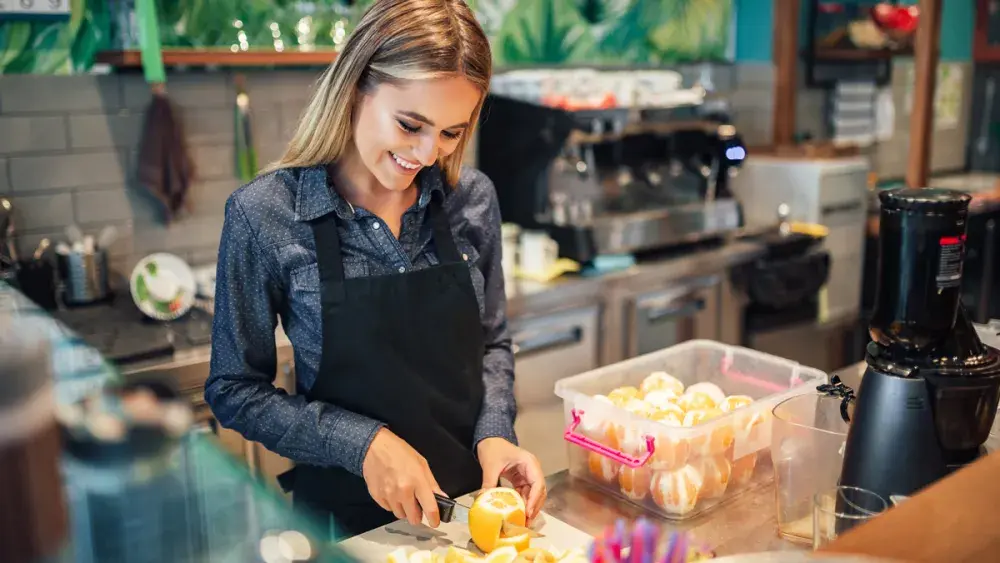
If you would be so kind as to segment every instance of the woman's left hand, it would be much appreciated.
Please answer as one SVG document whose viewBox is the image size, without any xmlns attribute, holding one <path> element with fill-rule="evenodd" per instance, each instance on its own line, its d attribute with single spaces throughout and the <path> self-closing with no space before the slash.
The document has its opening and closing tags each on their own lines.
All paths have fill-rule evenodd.
<svg viewBox="0 0 1000 563">
<path fill-rule="evenodd" d="M 486 438 L 477 445 L 477 455 L 483 470 L 483 489 L 496 487 L 501 476 L 509 481 L 525 500 L 529 524 L 540 511 L 547 494 L 544 475 L 539 462 L 534 455 L 502 438 Z"/>
</svg>

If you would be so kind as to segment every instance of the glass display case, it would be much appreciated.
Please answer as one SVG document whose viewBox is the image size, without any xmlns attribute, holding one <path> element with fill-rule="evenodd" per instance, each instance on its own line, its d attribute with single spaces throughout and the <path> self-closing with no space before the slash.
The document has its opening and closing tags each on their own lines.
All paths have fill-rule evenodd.
<svg viewBox="0 0 1000 563">
<path fill-rule="evenodd" d="M 118 391 L 135 383 L 123 378 L 92 349 L 83 344 L 76 336 L 7 284 L 0 281 L 0 325 L 15 328 L 22 336 L 45 341 L 49 354 L 60 441 L 58 486 L 29 481 L 29 485 L 61 488 L 61 495 L 41 495 L 61 507 L 52 514 L 66 514 L 66 532 L 47 551 L 46 561 L 158 563 L 231 562 L 290 563 L 294 561 L 345 562 L 354 560 L 328 539 L 335 536 L 333 523 L 317 522 L 294 510 L 285 497 L 251 477 L 245 466 L 223 450 L 212 433 L 187 423 L 179 433 L 128 430 L 122 439 L 100 440 L 113 434 L 115 420 L 127 420 L 127 404 Z M 16 510 L 17 496 L 6 481 L 0 488 L 0 512 Z M 2 400 L 12 395 L 0 393 L 0 416 L 19 406 Z M 59 527 L 58 518 L 39 520 L 41 527 Z M 0 363 L 0 377 L 11 368 Z"/>
</svg>

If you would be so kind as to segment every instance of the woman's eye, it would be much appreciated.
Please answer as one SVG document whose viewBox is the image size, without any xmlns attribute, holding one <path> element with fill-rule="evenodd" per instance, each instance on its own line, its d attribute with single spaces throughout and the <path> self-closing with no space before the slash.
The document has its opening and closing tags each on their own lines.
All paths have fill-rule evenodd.
<svg viewBox="0 0 1000 563">
<path fill-rule="evenodd" d="M 413 134 L 419 132 L 420 128 L 419 126 L 413 126 L 401 120 L 397 120 L 399 127 L 408 133 Z"/>
<path fill-rule="evenodd" d="M 455 132 L 443 131 L 442 133 L 447 139 L 451 139 L 452 140 L 457 139 L 462 136 L 460 132 Z"/>
</svg>

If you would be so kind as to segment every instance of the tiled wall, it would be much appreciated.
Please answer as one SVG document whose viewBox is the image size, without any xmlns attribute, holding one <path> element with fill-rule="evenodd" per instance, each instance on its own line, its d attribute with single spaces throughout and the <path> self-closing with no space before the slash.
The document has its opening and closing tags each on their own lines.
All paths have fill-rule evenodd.
<svg viewBox="0 0 1000 563">
<path fill-rule="evenodd" d="M 157 205 L 133 179 L 149 90 L 141 75 L 83 76 L 62 77 L 21 75 L 0 77 L 0 192 L 14 201 L 22 255 L 31 252 L 42 237 L 61 239 L 63 227 L 75 221 L 88 233 L 95 233 L 106 224 L 115 224 L 123 235 L 112 250 L 114 265 L 126 273 L 140 257 L 155 251 L 172 251 L 196 265 L 214 261 L 227 197 L 236 187 L 233 143 L 234 93 L 232 74 L 224 72 L 195 72 L 170 75 L 167 92 L 181 112 L 198 175 L 190 194 L 193 212 L 164 226 Z M 263 71 L 246 74 L 260 164 L 277 159 L 308 95 L 317 71 Z M 713 74 L 717 89 L 728 92 L 737 125 L 749 145 L 765 145 L 771 141 L 773 65 L 763 62 L 716 68 Z M 895 64 L 894 90 L 897 101 L 897 135 L 872 153 L 877 173 L 887 177 L 902 176 L 905 169 L 908 117 L 902 109 L 907 60 Z M 967 118 L 958 129 L 935 133 L 932 167 L 937 170 L 951 170 L 964 165 Z M 824 91 L 801 88 L 798 96 L 798 129 L 823 136 Z M 699 68 L 687 68 L 683 73 L 690 78 L 699 73 Z M 972 65 L 966 65 L 966 81 L 971 81 Z"/>
<path fill-rule="evenodd" d="M 111 252 L 118 268 L 127 272 L 140 257 L 155 251 L 171 251 L 196 264 L 214 261 L 224 210 L 224 201 L 240 182 L 235 178 L 234 149 L 234 92 L 231 74 L 215 72 L 172 75 L 168 81 L 168 93 L 181 112 L 198 175 L 189 195 L 193 211 L 165 226 L 156 203 L 134 181 L 145 108 L 151 95 L 141 75 L 49 77 L 24 75 L 0 77 L 0 191 L 14 202 L 21 254 L 31 252 L 43 236 L 61 240 L 63 227 L 75 221 L 88 233 L 95 233 L 106 224 L 115 224 L 122 236 Z M 314 71 L 273 71 L 247 75 L 259 159 L 262 164 L 278 157 L 316 76 Z"/>
</svg>

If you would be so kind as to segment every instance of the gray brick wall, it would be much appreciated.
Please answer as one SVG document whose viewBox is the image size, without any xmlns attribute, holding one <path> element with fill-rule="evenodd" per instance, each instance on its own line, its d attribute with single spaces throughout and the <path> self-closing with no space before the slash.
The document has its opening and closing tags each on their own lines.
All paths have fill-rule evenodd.
<svg viewBox="0 0 1000 563">
<path fill-rule="evenodd" d="M 141 75 L 79 76 L 63 77 L 11 75 L 0 77 L 0 191 L 14 201 L 19 238 L 18 247 L 22 254 L 30 253 L 43 237 L 62 241 L 64 227 L 75 222 L 87 233 L 97 234 L 105 225 L 115 225 L 122 236 L 111 250 L 115 268 L 127 274 L 138 259 L 154 251 L 174 252 L 195 265 L 214 262 L 226 199 L 239 184 L 234 171 L 234 111 L 235 89 L 231 72 L 193 72 L 171 74 L 168 78 L 168 94 L 179 109 L 192 156 L 197 167 L 197 177 L 189 196 L 193 211 L 164 226 L 157 203 L 134 181 L 146 105 L 151 95 Z M 259 160 L 263 164 L 278 158 L 319 72 L 310 70 L 246 73 Z"/>
</svg>

